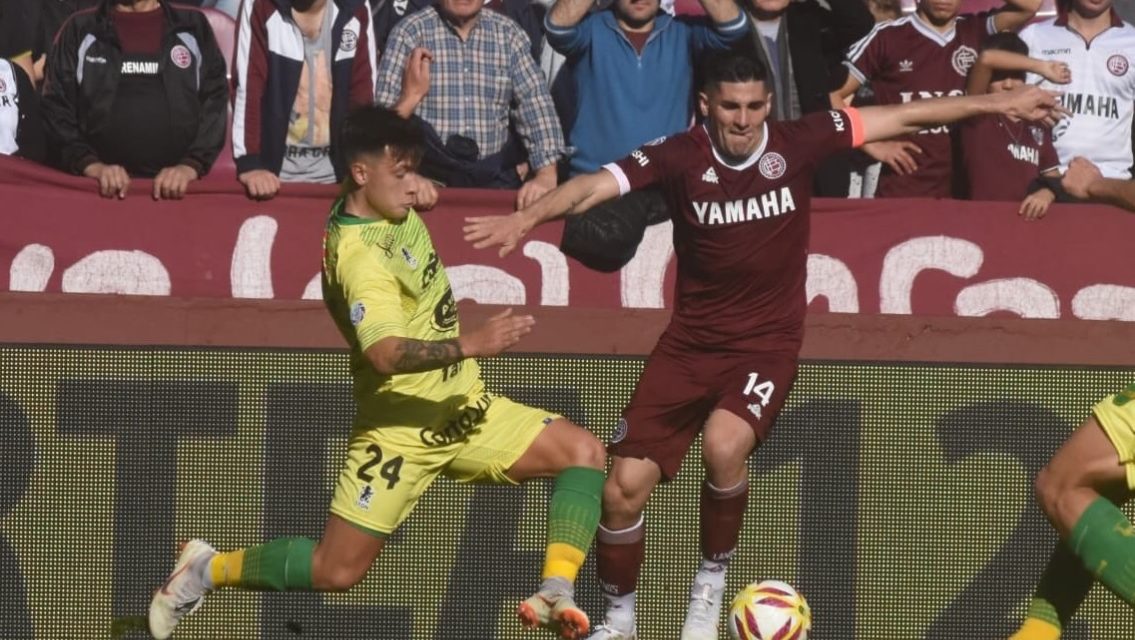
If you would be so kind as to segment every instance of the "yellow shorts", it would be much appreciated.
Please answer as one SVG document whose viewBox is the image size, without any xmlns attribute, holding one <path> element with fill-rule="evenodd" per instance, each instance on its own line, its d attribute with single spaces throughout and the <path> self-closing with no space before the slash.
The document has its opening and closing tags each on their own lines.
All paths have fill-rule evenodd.
<svg viewBox="0 0 1135 640">
<path fill-rule="evenodd" d="M 424 492 L 440 473 L 458 482 L 516 484 L 505 473 L 525 452 L 545 427 L 561 416 L 548 411 L 529 407 L 500 396 L 485 394 L 460 412 L 457 417 L 437 428 L 402 426 L 363 429 L 357 427 L 349 440 L 347 460 L 338 478 L 330 511 L 362 529 L 381 535 L 389 535 L 407 518 Z"/>
<path fill-rule="evenodd" d="M 1116 450 L 1121 464 L 1126 467 L 1127 482 L 1130 489 L 1135 490 L 1135 383 L 1117 394 L 1101 401 L 1092 410 L 1098 422 L 1108 436 Z"/>
</svg>

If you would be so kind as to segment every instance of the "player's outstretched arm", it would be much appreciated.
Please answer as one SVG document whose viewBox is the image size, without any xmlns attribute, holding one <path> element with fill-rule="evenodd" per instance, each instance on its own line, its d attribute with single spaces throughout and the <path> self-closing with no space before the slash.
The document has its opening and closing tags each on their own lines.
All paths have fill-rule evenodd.
<svg viewBox="0 0 1135 640">
<path fill-rule="evenodd" d="M 592 207 L 620 195 L 620 187 L 614 175 L 605 169 L 594 173 L 577 176 L 549 192 L 530 206 L 507 216 L 468 217 L 464 229 L 464 239 L 479 249 L 500 245 L 500 256 L 508 255 L 532 228 L 558 217 L 583 213 Z"/>
<path fill-rule="evenodd" d="M 986 49 L 980 55 L 968 74 L 966 95 L 975 95 L 987 93 L 995 71 L 1019 72 L 1032 72 L 1056 84 L 1067 84 L 1071 82 L 1071 71 L 1066 63 L 1055 60 L 1041 60 L 1010 51 L 994 49 Z"/>
<path fill-rule="evenodd" d="M 1057 101 L 1057 94 L 1034 86 L 1025 86 L 1012 91 L 971 96 L 951 97 L 919 100 L 899 105 L 865 107 L 859 110 L 864 142 L 874 142 L 912 133 L 927 128 L 947 124 L 978 115 L 1003 114 L 1026 120 L 1054 122 L 1068 112 Z"/>
<path fill-rule="evenodd" d="M 1042 0 L 1006 0 L 1005 6 L 993 16 L 996 32 L 1009 31 L 1018 31 L 1033 19 L 1043 4 Z"/>
<path fill-rule="evenodd" d="M 496 355 L 515 345 L 523 336 L 529 333 L 535 322 L 533 317 L 528 315 L 520 316 L 512 315 L 512 308 L 492 317 L 482 326 L 457 338 L 438 341 L 427 341 L 398 337 L 384 338 L 367 349 L 365 354 L 379 374 L 388 375 L 423 372 L 443 368 L 472 357 L 487 357 Z"/>
<path fill-rule="evenodd" d="M 1135 212 L 1135 181 L 1107 178 L 1103 177 L 1097 166 L 1085 158 L 1077 156 L 1071 162 L 1067 171 L 1062 179 L 1062 185 L 1070 195 L 1092 201 L 1110 204 Z"/>
</svg>

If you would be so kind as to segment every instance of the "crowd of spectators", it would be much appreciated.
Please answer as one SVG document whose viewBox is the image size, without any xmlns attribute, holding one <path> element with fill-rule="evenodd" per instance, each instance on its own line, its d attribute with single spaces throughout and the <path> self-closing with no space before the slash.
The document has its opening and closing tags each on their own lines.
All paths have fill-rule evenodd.
<svg viewBox="0 0 1135 640">
<path fill-rule="evenodd" d="M 1042 218 L 1051 203 L 1092 197 L 1090 188 L 1066 189 L 1061 180 L 1077 157 L 1078 177 L 1098 174 L 1100 180 L 1131 180 L 1135 93 L 1135 28 L 1121 18 L 1110 0 L 1058 0 L 1053 15 L 1037 17 L 1043 0 L 1006 0 L 1005 6 L 964 14 L 961 0 L 921 0 L 906 14 L 898 0 L 310 0 L 197 0 L 196 5 L 231 14 L 230 39 L 214 37 L 217 16 L 165 0 L 0 0 L 0 150 L 92 179 L 103 197 L 125 198 L 132 178 L 154 178 L 153 198 L 181 198 L 214 167 L 233 174 L 251 198 L 271 199 L 285 182 L 335 183 L 344 176 L 335 141 L 345 115 L 356 106 L 379 103 L 420 122 L 429 142 L 421 166 L 423 207 L 444 187 L 516 189 L 518 208 L 530 204 L 570 175 L 596 170 L 639 147 L 697 124 L 694 69 L 700 56 L 712 50 L 742 49 L 769 68 L 773 119 L 791 120 L 816 111 L 865 104 L 891 104 L 943 96 L 1003 91 L 1028 81 L 1059 90 L 1071 116 L 1052 128 L 990 116 L 869 145 L 835 160 L 817 174 L 816 195 L 1013 200 L 1025 218 Z M 629 195 L 569 221 L 563 250 L 597 269 L 617 269 L 630 259 L 647 226 L 669 218 L 661 196 L 650 191 Z M 874 162 L 879 176 L 874 193 L 858 176 Z"/>
</svg>

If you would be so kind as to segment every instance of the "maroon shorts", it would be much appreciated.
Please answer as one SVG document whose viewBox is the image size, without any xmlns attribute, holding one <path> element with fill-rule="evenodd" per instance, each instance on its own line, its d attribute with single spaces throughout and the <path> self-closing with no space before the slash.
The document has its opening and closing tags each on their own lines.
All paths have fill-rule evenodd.
<svg viewBox="0 0 1135 640">
<path fill-rule="evenodd" d="M 724 409 L 748 422 L 760 443 L 767 437 L 796 375 L 798 359 L 796 351 L 768 351 L 742 354 L 696 353 L 660 343 L 649 358 L 632 397 L 617 426 L 607 449 L 614 456 L 651 459 L 661 467 L 664 482 L 675 477 L 688 450 L 713 410 Z"/>
</svg>

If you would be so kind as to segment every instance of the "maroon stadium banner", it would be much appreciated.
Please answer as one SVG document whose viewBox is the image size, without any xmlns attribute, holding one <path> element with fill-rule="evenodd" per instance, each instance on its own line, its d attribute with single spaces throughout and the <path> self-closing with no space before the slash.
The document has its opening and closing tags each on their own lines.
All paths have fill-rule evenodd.
<svg viewBox="0 0 1135 640">
<path fill-rule="evenodd" d="M 808 291 L 812 311 L 973 316 L 1006 315 L 1035 318 L 1135 319 L 1135 272 L 1130 259 L 1135 233 L 1135 216 L 1104 206 L 1053 206 L 1046 219 L 1029 223 L 1018 216 L 1016 203 L 986 203 L 939 200 L 819 200 L 814 203 Z M 322 228 L 336 187 L 286 185 L 279 197 L 267 202 L 250 201 L 234 181 L 217 178 L 195 183 L 185 200 L 156 202 L 149 196 L 151 182 L 137 179 L 123 201 L 99 198 L 92 180 L 71 177 L 17 160 L 0 157 L 0 266 L 7 275 L 4 290 L 290 300 L 318 298 Z M 669 223 L 650 228 L 636 258 L 617 274 L 599 274 L 564 256 L 557 248 L 562 226 L 555 223 L 536 230 L 515 253 L 501 259 L 494 250 L 475 250 L 463 241 L 461 228 L 466 217 L 510 213 L 513 193 L 443 189 L 439 207 L 424 215 L 459 297 L 483 303 L 604 308 L 660 308 L 669 305 L 674 269 Z"/>
</svg>

